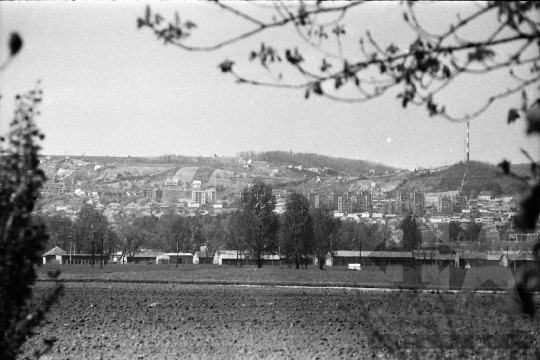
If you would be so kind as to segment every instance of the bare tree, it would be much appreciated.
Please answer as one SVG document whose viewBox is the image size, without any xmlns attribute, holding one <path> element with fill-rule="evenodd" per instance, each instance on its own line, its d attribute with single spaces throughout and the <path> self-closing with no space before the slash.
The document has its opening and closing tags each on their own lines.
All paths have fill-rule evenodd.
<svg viewBox="0 0 540 360">
<path fill-rule="evenodd" d="M 312 93 L 337 101 L 359 103 L 380 97 L 395 89 L 404 108 L 411 104 L 425 107 L 430 115 L 439 115 L 453 121 L 467 121 L 483 113 L 496 101 L 532 87 L 540 81 L 538 44 L 540 29 L 537 13 L 540 6 L 536 1 L 504 2 L 493 1 L 476 3 L 476 8 L 464 17 L 458 17 L 438 34 L 424 27 L 417 14 L 426 4 L 407 1 L 402 3 L 403 20 L 416 33 L 416 38 L 406 46 L 399 47 L 394 43 L 382 44 L 368 31 L 364 34 L 348 34 L 346 25 L 355 12 L 362 10 L 367 1 L 353 1 L 345 3 L 292 1 L 273 1 L 273 17 L 250 13 L 245 7 L 221 1 L 213 1 L 215 5 L 246 23 L 245 31 L 209 45 L 195 45 L 189 40 L 197 25 L 192 20 L 181 22 L 177 12 L 173 21 L 166 21 L 164 17 L 147 7 L 145 15 L 136 20 L 139 28 L 148 28 L 164 43 L 189 51 L 205 52 L 218 50 L 263 34 L 269 37 L 246 55 L 266 69 L 278 71 L 273 83 L 247 77 L 235 69 L 235 60 L 226 59 L 218 65 L 221 71 L 232 75 L 238 83 L 303 90 L 307 99 Z M 472 112 L 460 114 L 451 111 L 438 99 L 438 95 L 459 77 L 480 75 L 487 76 L 499 71 L 506 71 L 516 84 L 498 93 L 489 94 L 485 103 Z M 298 46 L 281 48 L 273 46 L 272 30 L 289 27 L 298 35 Z M 492 26 L 487 35 L 478 40 L 466 40 L 463 34 L 479 23 Z M 345 39 L 351 35 L 359 46 L 360 55 L 347 56 L 344 47 Z M 283 64 L 292 68 L 299 76 L 284 77 L 282 72 Z M 316 49 L 316 55 L 309 51 L 301 52 L 300 47 Z"/>
<path fill-rule="evenodd" d="M 309 203 L 306 197 L 299 193 L 293 193 L 288 196 L 285 207 L 286 211 L 282 216 L 281 229 L 283 248 L 288 259 L 294 258 L 296 267 L 298 270 L 301 265 L 307 267 L 307 257 L 313 253 L 313 225 L 311 216 L 309 212 Z"/>
<path fill-rule="evenodd" d="M 279 227 L 278 216 L 273 211 L 275 208 L 276 200 L 269 185 L 257 181 L 251 188 L 246 188 L 242 193 L 242 206 L 239 224 L 245 249 L 257 260 L 257 266 L 262 268 L 262 261 L 264 256 L 276 253 L 278 245 L 277 238 L 277 234 Z"/>
<path fill-rule="evenodd" d="M 333 217 L 333 212 L 323 207 L 322 208 L 312 209 L 311 214 L 313 225 L 313 255 L 317 258 L 319 269 L 323 271 L 324 264 L 326 260 L 326 256 L 329 254 L 333 255 L 332 253 L 335 249 L 332 243 L 333 237 L 337 232 L 340 225 L 340 220 Z"/>
</svg>

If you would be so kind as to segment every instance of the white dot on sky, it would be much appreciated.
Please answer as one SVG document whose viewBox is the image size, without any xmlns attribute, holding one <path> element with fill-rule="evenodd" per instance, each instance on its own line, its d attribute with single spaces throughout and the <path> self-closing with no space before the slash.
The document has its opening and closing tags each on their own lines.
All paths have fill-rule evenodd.
<svg viewBox="0 0 540 360">
<path fill-rule="evenodd" d="M 391 138 L 389 137 L 385 140 L 389 143 L 391 143 Z"/>
</svg>

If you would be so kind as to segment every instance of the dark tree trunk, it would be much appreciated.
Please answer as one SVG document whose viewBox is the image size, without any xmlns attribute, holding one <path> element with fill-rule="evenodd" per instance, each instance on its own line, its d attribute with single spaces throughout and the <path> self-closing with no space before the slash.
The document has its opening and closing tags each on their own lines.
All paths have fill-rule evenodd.
<svg viewBox="0 0 540 360">
<path fill-rule="evenodd" d="M 260 255 L 259 254 L 257 261 L 258 268 L 262 268 L 262 259 Z"/>
<path fill-rule="evenodd" d="M 319 268 L 320 270 L 324 270 L 323 267 L 324 263 L 323 262 L 324 258 L 323 257 L 319 257 L 319 262 L 318 260 L 319 264 Z"/>
<path fill-rule="evenodd" d="M 298 256 L 296 254 L 295 259 L 296 264 L 296 269 L 299 269 L 300 267 Z"/>
</svg>

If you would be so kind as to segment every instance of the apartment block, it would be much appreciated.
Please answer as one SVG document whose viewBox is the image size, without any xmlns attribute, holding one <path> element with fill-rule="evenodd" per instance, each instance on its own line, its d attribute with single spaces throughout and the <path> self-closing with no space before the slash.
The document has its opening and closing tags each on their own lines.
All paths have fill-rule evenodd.
<svg viewBox="0 0 540 360">
<path fill-rule="evenodd" d="M 161 202 L 163 197 L 163 190 L 160 188 L 143 188 L 143 196 L 149 198 L 158 202 Z"/>
<path fill-rule="evenodd" d="M 202 204 L 200 205 L 206 204 L 206 191 L 202 190 L 193 190 L 192 193 L 192 204 Z"/>
<path fill-rule="evenodd" d="M 467 196 L 461 194 L 457 196 L 456 195 L 455 205 L 462 210 L 467 210 L 469 209 L 469 205 Z"/>
<path fill-rule="evenodd" d="M 396 197 L 397 213 L 401 215 L 411 212 L 420 215 L 424 213 L 426 205 L 426 196 L 425 192 L 420 191 L 416 191 L 412 189 L 408 191 L 398 192 Z"/>
<path fill-rule="evenodd" d="M 310 205 L 313 208 L 319 208 L 320 206 L 320 194 L 318 193 L 309 193 L 307 197 Z"/>
<path fill-rule="evenodd" d="M 337 203 L 338 203 L 337 207 L 337 211 L 341 213 L 352 213 L 353 211 L 352 203 L 348 195 L 346 193 L 345 195 L 341 195 L 337 197 Z"/>
<path fill-rule="evenodd" d="M 337 211 L 338 209 L 338 199 L 341 195 L 333 191 L 329 194 L 328 201 L 328 206 L 329 206 L 331 210 L 333 210 Z"/>
<path fill-rule="evenodd" d="M 439 213 L 447 214 L 451 214 L 453 213 L 453 209 L 454 201 L 452 196 L 446 195 L 440 196 L 439 203 L 437 209 Z"/>
<path fill-rule="evenodd" d="M 212 188 L 209 188 L 205 190 L 206 196 L 206 203 L 215 203 L 217 200 L 217 193 L 216 189 Z"/>
</svg>

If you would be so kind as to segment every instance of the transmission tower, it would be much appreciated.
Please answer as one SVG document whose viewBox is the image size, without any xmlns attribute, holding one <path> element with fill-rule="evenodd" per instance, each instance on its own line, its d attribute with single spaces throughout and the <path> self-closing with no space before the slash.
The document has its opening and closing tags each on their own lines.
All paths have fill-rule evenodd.
<svg viewBox="0 0 540 360">
<path fill-rule="evenodd" d="M 470 132 L 469 121 L 467 121 L 467 130 L 466 147 L 466 163 L 469 163 L 470 157 L 470 151 L 469 153 L 470 145 Z"/>
</svg>

